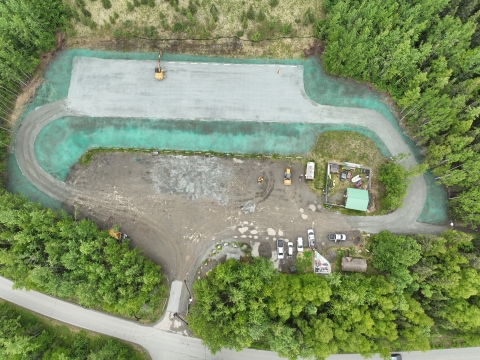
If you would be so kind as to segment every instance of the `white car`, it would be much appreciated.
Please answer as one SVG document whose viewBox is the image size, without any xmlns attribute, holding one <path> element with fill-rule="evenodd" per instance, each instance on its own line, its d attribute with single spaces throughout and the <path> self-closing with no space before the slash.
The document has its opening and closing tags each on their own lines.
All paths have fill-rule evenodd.
<svg viewBox="0 0 480 360">
<path fill-rule="evenodd" d="M 303 239 L 302 237 L 298 237 L 297 240 L 297 251 L 299 252 L 303 252 L 304 248 L 303 250 Z"/>
<path fill-rule="evenodd" d="M 284 259 L 284 241 L 282 239 L 278 239 L 277 242 L 278 259 Z"/>
<path fill-rule="evenodd" d="M 312 250 L 315 249 L 315 237 L 313 229 L 308 229 L 307 232 L 307 236 L 309 244 L 309 246 Z"/>
<path fill-rule="evenodd" d="M 290 242 L 287 243 L 288 252 L 288 256 L 292 256 L 293 254 L 293 248 L 294 250 L 293 242 L 288 241 Z"/>
</svg>

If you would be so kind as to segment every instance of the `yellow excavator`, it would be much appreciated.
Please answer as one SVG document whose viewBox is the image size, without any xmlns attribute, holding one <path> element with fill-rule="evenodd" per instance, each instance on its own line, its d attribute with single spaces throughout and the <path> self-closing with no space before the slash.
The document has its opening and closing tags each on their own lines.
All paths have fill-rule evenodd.
<svg viewBox="0 0 480 360">
<path fill-rule="evenodd" d="M 158 80 L 163 80 L 165 76 L 165 70 L 161 69 L 160 63 L 161 61 L 162 52 L 160 52 L 158 56 L 158 67 L 155 68 L 155 79 Z"/>
</svg>

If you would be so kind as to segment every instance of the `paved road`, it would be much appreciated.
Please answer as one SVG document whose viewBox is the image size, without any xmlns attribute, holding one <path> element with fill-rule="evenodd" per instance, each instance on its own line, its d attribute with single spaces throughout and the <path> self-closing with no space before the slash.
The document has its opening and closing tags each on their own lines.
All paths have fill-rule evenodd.
<svg viewBox="0 0 480 360">
<path fill-rule="evenodd" d="M 379 136 L 392 154 L 409 153 L 409 149 L 398 132 L 381 114 L 372 110 L 355 108 L 344 108 L 320 105 L 311 101 L 304 92 L 302 67 L 282 65 L 244 65 L 205 63 L 166 63 L 167 79 L 161 82 L 155 81 L 151 74 L 156 62 L 148 61 L 110 60 L 90 58 L 75 58 L 68 98 L 41 107 L 28 114 L 17 134 L 15 152 L 20 169 L 27 179 L 43 192 L 53 198 L 63 202 L 70 198 L 87 196 L 48 175 L 39 165 L 34 154 L 34 142 L 41 129 L 53 120 L 66 116 L 106 116 L 119 118 L 126 117 L 169 119 L 180 121 L 184 119 L 201 119 L 276 122 L 304 122 L 338 124 L 351 124 L 368 128 Z M 427 194 L 425 180 L 422 176 L 412 180 L 403 208 L 389 215 L 374 217 L 351 217 L 347 220 L 350 226 L 363 231 L 376 232 L 386 229 L 400 233 L 440 233 L 445 227 L 415 222 L 423 209 Z M 417 163 L 411 155 L 403 163 L 407 168 Z"/>
<path fill-rule="evenodd" d="M 174 334 L 160 330 L 154 327 L 144 326 L 101 313 L 86 309 L 45 295 L 34 291 L 12 290 L 12 282 L 0 276 L 0 297 L 6 300 L 38 313 L 63 322 L 115 337 L 141 345 L 148 351 L 154 360 L 220 359 L 237 360 L 249 359 L 254 360 L 263 360 L 280 359 L 275 353 L 264 351 L 247 349 L 240 352 L 225 350 L 215 355 L 211 354 L 201 343 L 198 339 Z M 453 349 L 439 351 L 403 353 L 404 360 L 471 360 L 479 358 L 480 348 L 467 348 L 465 349 Z M 335 355 L 328 358 L 330 360 L 359 360 L 364 358 L 358 355 Z M 374 356 L 372 360 L 379 360 L 379 356 Z"/>
</svg>

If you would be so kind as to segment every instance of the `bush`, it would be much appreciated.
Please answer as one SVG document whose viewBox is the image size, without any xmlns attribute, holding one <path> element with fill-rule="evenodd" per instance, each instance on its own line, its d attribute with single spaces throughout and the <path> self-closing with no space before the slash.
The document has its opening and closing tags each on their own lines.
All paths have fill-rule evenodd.
<svg viewBox="0 0 480 360">
<path fill-rule="evenodd" d="M 109 1 L 111 0 L 102 0 L 102 6 L 106 9 L 110 9 L 112 6 L 111 2 Z"/>
<path fill-rule="evenodd" d="M 126 2 L 127 6 L 127 12 L 133 12 L 135 8 L 135 6 L 130 2 L 128 1 Z"/>
<path fill-rule="evenodd" d="M 279 4 L 279 0 L 270 0 L 269 3 L 272 8 L 277 6 Z"/>
<path fill-rule="evenodd" d="M 258 32 L 257 32 L 253 34 L 252 35 L 250 39 L 251 40 L 255 42 L 259 41 L 261 37 L 261 34 Z"/>
<path fill-rule="evenodd" d="M 406 195 L 408 183 L 408 172 L 400 165 L 392 161 L 385 163 L 380 167 L 379 180 L 385 185 L 385 197 L 381 201 L 382 207 L 387 211 L 394 210 L 402 206 L 402 201 Z"/>
<path fill-rule="evenodd" d="M 255 18 L 255 13 L 252 5 L 250 5 L 250 6 L 246 13 L 246 18 L 250 20 L 254 20 Z"/>
<path fill-rule="evenodd" d="M 153 26 L 145 26 L 144 29 L 144 36 L 151 39 L 151 38 L 155 38 L 157 36 L 157 32 L 155 27 Z"/>
<path fill-rule="evenodd" d="M 154 6 L 155 8 L 156 3 L 155 5 L 155 0 L 148 0 L 147 3 L 148 6 L 153 8 Z"/>
<path fill-rule="evenodd" d="M 281 32 L 283 35 L 287 35 L 291 34 L 291 33 L 293 29 L 292 30 L 292 26 L 289 22 L 288 24 L 283 24 L 281 28 Z"/>
<path fill-rule="evenodd" d="M 183 32 L 184 30 L 184 26 L 180 22 L 176 22 L 173 26 L 172 30 L 175 32 Z"/>
<path fill-rule="evenodd" d="M 140 0 L 133 0 L 133 3 L 135 7 L 139 7 L 141 5 L 139 1 Z"/>
<path fill-rule="evenodd" d="M 91 18 L 91 14 L 87 9 L 83 8 L 81 10 L 84 16 L 88 18 Z"/>
<path fill-rule="evenodd" d="M 237 31 L 236 34 L 237 37 L 241 37 L 244 36 L 244 31 Z"/>
<path fill-rule="evenodd" d="M 216 6 L 214 5 L 216 4 L 212 4 L 210 8 L 210 12 L 215 22 L 217 22 L 219 19 L 218 14 L 219 16 L 219 12 Z"/>
<path fill-rule="evenodd" d="M 312 12 L 311 8 L 308 8 L 304 15 L 304 24 L 306 25 L 313 24 L 315 22 L 315 18 Z"/>
<path fill-rule="evenodd" d="M 257 19 L 258 21 L 262 21 L 265 20 L 266 16 L 262 9 L 260 9 L 259 14 L 258 12 Z"/>
<path fill-rule="evenodd" d="M 116 22 L 115 18 L 110 15 L 109 18 L 109 20 L 111 24 L 115 24 Z"/>
<path fill-rule="evenodd" d="M 189 0 L 188 9 L 191 14 L 194 15 L 196 14 L 198 9 L 197 8 L 196 4 L 191 0 Z"/>
<path fill-rule="evenodd" d="M 84 0 L 75 0 L 76 5 L 80 8 L 85 8 L 86 4 L 85 4 Z"/>
</svg>

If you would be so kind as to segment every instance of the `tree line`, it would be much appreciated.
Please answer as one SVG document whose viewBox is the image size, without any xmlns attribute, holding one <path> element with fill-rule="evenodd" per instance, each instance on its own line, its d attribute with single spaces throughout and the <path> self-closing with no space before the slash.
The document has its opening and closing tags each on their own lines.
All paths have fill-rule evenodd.
<svg viewBox="0 0 480 360">
<path fill-rule="evenodd" d="M 449 208 L 452 217 L 472 226 L 480 225 L 480 191 L 478 185 L 480 178 L 480 147 L 478 135 L 480 131 L 479 113 L 480 67 L 480 0 L 424 0 L 420 1 L 394 0 L 326 0 L 324 6 L 327 13 L 326 18 L 315 23 L 315 34 L 327 43 L 322 62 L 328 72 L 372 83 L 380 90 L 388 91 L 397 105 L 401 123 L 405 126 L 418 144 L 425 147 L 425 162 L 437 177 L 437 181 L 447 187 L 449 194 Z"/>
<path fill-rule="evenodd" d="M 223 348 L 240 350 L 249 347 L 271 350 L 288 359 L 311 358 L 324 359 L 335 353 L 358 353 L 367 356 L 377 353 L 386 358 L 392 350 L 410 351 L 453 346 L 480 346 L 480 244 L 464 233 L 449 230 L 441 236 L 427 235 L 409 236 L 395 235 L 385 231 L 373 237 L 368 246 L 374 254 L 372 263 L 374 270 L 370 270 L 368 275 L 356 273 L 345 274 L 335 273 L 320 277 L 314 273 L 286 274 L 277 272 L 269 260 L 257 258 L 242 263 L 231 259 L 211 270 L 206 278 L 198 279 L 193 286 L 195 303 L 188 316 L 189 325 L 194 332 L 214 354 Z"/>
<path fill-rule="evenodd" d="M 65 11 L 61 0 L 1 0 L 0 5 L 0 124 L 0 173 L 5 176 L 6 170 L 6 158 L 10 141 L 9 130 L 12 113 L 17 96 L 20 92 L 22 87 L 26 86 L 33 77 L 33 73 L 40 61 L 40 55 L 54 48 L 55 44 L 54 32 L 64 27 L 69 20 L 65 15 Z"/>
<path fill-rule="evenodd" d="M 133 348 L 133 346 L 116 339 L 101 335 L 92 335 L 83 330 L 76 333 L 64 326 L 52 325 L 40 317 L 6 302 L 0 300 L 0 358 L 5 359 L 38 359 L 61 360 L 139 360 L 150 359 L 147 355 Z"/>
<path fill-rule="evenodd" d="M 40 204 L 30 202 L 24 197 L 4 192 L 0 194 L 0 275 L 14 281 L 14 288 L 34 289 L 62 299 L 76 302 L 83 306 L 102 310 L 127 317 L 152 321 L 158 316 L 158 310 L 166 295 L 166 289 L 160 267 L 142 255 L 137 248 L 130 250 L 128 241 L 115 239 L 109 235 L 107 231 L 100 231 L 92 220 L 75 221 L 65 213 L 41 208 Z"/>
</svg>

